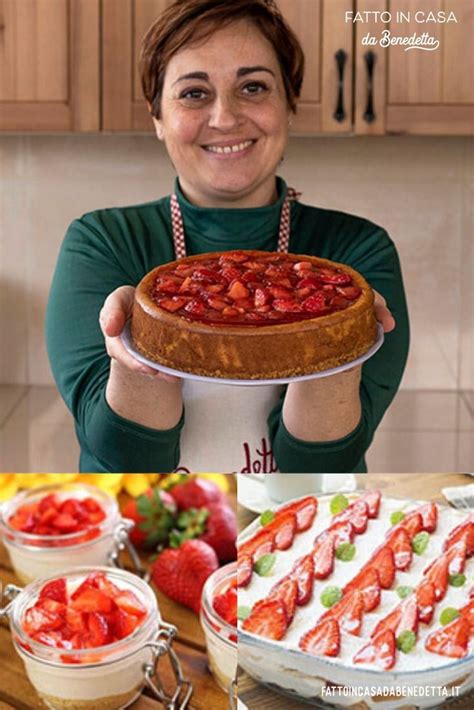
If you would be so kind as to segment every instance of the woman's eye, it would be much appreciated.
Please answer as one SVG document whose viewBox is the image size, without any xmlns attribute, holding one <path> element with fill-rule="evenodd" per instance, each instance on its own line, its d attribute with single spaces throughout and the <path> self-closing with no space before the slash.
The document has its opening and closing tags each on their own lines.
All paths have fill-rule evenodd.
<svg viewBox="0 0 474 710">
<path fill-rule="evenodd" d="M 195 100 L 199 100 L 205 98 L 206 92 L 201 89 L 196 88 L 194 89 L 190 89 L 183 91 L 179 98 Z"/>
<path fill-rule="evenodd" d="M 251 82 L 244 85 L 243 91 L 250 94 L 258 94 L 262 93 L 267 90 L 267 86 L 260 82 Z"/>
</svg>

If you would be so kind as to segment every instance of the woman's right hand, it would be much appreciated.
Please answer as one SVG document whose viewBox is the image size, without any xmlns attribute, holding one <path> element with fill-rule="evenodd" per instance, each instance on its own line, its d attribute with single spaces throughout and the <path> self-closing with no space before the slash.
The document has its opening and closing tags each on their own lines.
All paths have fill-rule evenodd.
<svg viewBox="0 0 474 710">
<path fill-rule="evenodd" d="M 100 312 L 99 321 L 102 332 L 104 336 L 107 352 L 110 358 L 133 372 L 169 382 L 178 382 L 179 378 L 162 373 L 140 362 L 127 351 L 119 337 L 127 321 L 131 317 L 133 306 L 135 289 L 131 286 L 122 286 L 113 291 L 106 299 Z"/>
</svg>

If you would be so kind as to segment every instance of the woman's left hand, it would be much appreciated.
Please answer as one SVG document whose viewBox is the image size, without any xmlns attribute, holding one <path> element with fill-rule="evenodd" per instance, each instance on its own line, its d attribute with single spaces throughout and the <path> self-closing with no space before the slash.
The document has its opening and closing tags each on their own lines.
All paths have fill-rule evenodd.
<svg viewBox="0 0 474 710">
<path fill-rule="evenodd" d="M 396 326 L 396 322 L 386 304 L 386 301 L 383 296 L 374 290 L 375 300 L 374 306 L 375 312 L 375 316 L 378 322 L 382 324 L 384 331 L 384 333 L 388 333 L 394 330 Z"/>
</svg>

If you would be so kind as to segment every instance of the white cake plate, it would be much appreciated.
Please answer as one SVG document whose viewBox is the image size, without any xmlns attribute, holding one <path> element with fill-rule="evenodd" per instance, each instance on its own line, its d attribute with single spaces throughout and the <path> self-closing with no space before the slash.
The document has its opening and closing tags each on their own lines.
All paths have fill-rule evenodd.
<svg viewBox="0 0 474 710">
<path fill-rule="evenodd" d="M 343 365 L 323 371 L 304 375 L 284 378 L 248 380 L 242 379 L 228 379 L 216 377 L 203 376 L 187 372 L 183 372 L 164 366 L 149 359 L 136 350 L 131 336 L 130 325 L 130 321 L 128 321 L 120 336 L 122 342 L 127 351 L 140 362 L 156 370 L 179 378 L 218 384 L 248 386 L 252 386 L 288 384 L 295 382 L 307 381 L 337 374 L 348 370 L 363 363 L 372 357 L 380 348 L 384 341 L 384 333 L 382 325 L 378 322 L 376 341 L 366 353 L 354 360 Z"/>
</svg>

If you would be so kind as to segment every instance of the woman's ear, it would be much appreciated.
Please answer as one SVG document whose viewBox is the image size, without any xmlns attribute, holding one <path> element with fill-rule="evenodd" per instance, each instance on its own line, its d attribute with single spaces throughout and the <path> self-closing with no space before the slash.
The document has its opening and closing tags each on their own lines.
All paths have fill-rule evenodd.
<svg viewBox="0 0 474 710">
<path fill-rule="evenodd" d="M 164 140 L 164 132 L 162 122 L 160 119 L 157 119 L 153 117 L 152 118 L 154 125 L 156 134 L 159 140 L 162 141 Z"/>
</svg>

